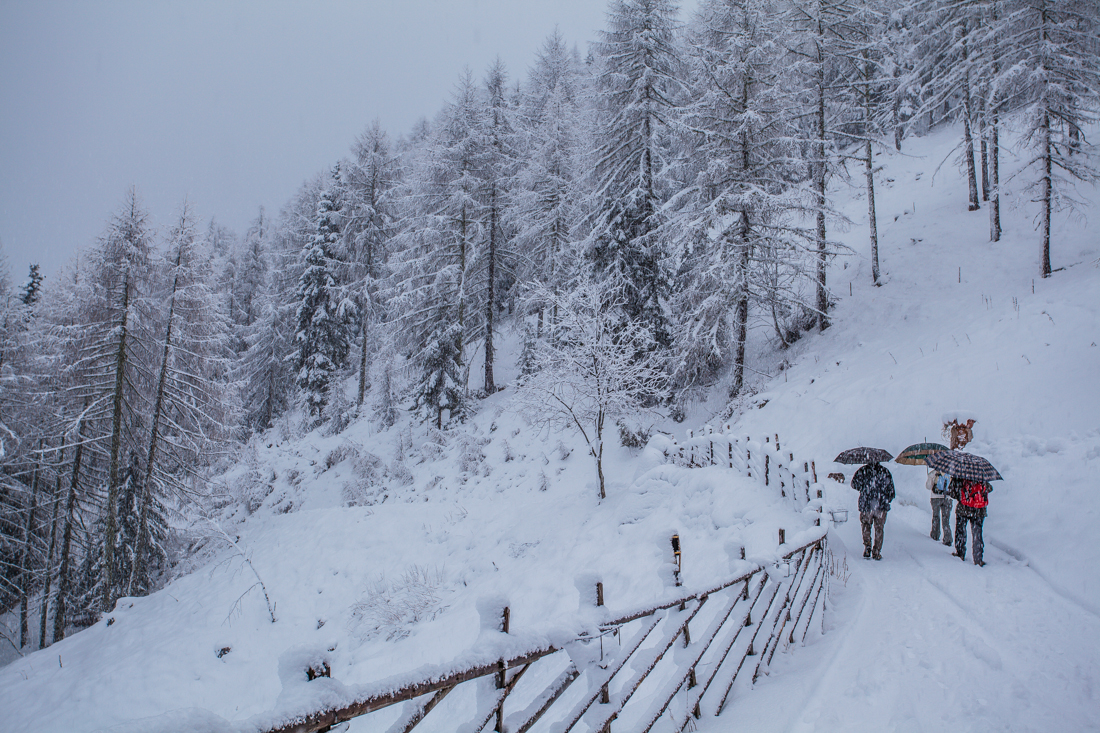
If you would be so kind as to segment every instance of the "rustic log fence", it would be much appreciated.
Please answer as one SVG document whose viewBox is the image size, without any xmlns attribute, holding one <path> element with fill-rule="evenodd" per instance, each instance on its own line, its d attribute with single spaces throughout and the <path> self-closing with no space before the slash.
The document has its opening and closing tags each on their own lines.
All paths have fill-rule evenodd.
<svg viewBox="0 0 1100 733">
<path fill-rule="evenodd" d="M 750 686 L 767 672 L 778 649 L 804 642 L 811 628 L 822 623 L 830 576 L 826 532 L 818 517 L 812 530 L 802 536 L 797 547 L 787 548 L 785 529 L 779 529 L 777 561 L 754 565 L 740 574 L 703 590 L 683 592 L 679 575 L 680 550 L 679 535 L 671 537 L 678 595 L 667 601 L 620 615 L 563 643 L 541 642 L 514 654 L 443 674 L 425 674 L 424 679 L 357 695 L 348 702 L 299 717 L 279 727 L 265 727 L 269 733 L 310 733 L 328 731 L 339 723 L 406 702 L 406 708 L 386 733 L 409 733 L 427 720 L 426 729 L 480 733 L 490 727 L 499 733 L 538 731 L 611 733 L 613 723 L 624 731 L 687 730 L 695 719 L 719 715 L 727 707 L 738 681 Z M 708 426 L 666 450 L 667 460 L 684 467 L 726 466 L 779 491 L 781 496 L 821 512 L 822 494 L 813 461 L 801 462 L 782 450 L 778 434 L 759 441 Z M 444 699 L 460 688 L 468 691 L 464 700 L 443 706 Z M 499 630 L 510 633 L 510 611 L 503 607 Z M 604 606 L 604 587 L 596 582 L 595 604 Z M 704 630 L 693 638 L 692 627 Z"/>
<path fill-rule="evenodd" d="M 792 452 L 782 450 L 779 434 L 767 435 L 761 440 L 733 434 L 731 426 L 727 424 L 716 430 L 709 425 L 698 431 L 689 431 L 687 438 L 681 441 L 673 440 L 670 449 L 666 451 L 666 458 L 674 464 L 690 468 L 722 466 L 735 470 L 767 486 L 776 488 L 782 497 L 807 503 L 822 499 L 822 490 L 818 483 L 815 461 L 799 461 Z"/>
<path fill-rule="evenodd" d="M 387 730 L 392 733 L 409 733 L 438 710 L 432 730 L 462 730 L 480 733 L 493 723 L 493 731 L 519 733 L 536 730 L 571 731 L 610 731 L 613 722 L 623 730 L 647 733 L 654 729 L 682 731 L 704 715 L 719 715 L 727 705 L 739 679 L 747 686 L 766 674 L 778 648 L 803 642 L 811 629 L 822 622 L 829 575 L 825 530 L 816 530 L 793 550 L 780 546 L 777 562 L 756 565 L 742 573 L 706 589 L 684 593 L 664 602 L 620 615 L 599 625 L 598 632 L 582 632 L 561 646 L 545 643 L 511 656 L 373 694 L 267 729 L 274 733 L 310 733 L 329 730 L 336 724 L 404 702 L 407 708 Z M 477 698 L 471 720 L 469 697 L 454 711 L 439 706 L 450 693 L 463 686 Z M 474 688 L 477 680 L 488 680 L 493 693 L 477 695 Z M 508 615 L 505 609 L 500 629 L 508 633 Z M 602 588 L 597 587 L 597 603 L 602 602 Z"/>
</svg>

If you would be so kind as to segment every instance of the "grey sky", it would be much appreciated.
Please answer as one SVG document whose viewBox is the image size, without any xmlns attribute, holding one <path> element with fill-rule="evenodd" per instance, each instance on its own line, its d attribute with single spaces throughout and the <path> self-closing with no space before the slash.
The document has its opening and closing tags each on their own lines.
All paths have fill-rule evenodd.
<svg viewBox="0 0 1100 733">
<path fill-rule="evenodd" d="M 251 0 L 119 1 L 0 0 L 0 234 L 15 283 L 24 283 L 29 262 L 39 261 L 49 277 L 77 251 L 91 245 L 133 184 L 159 227 L 168 224 L 186 196 L 204 222 L 212 216 L 241 234 L 262 204 L 275 213 L 305 179 L 347 154 L 354 139 L 376 116 L 394 138 L 408 132 L 419 117 L 431 117 L 448 97 L 461 70 L 468 65 L 479 79 L 497 54 L 505 61 L 511 79 L 524 78 L 537 50 L 556 26 L 583 53 L 605 23 L 605 0 L 388 0 L 284 2 Z"/>
</svg>

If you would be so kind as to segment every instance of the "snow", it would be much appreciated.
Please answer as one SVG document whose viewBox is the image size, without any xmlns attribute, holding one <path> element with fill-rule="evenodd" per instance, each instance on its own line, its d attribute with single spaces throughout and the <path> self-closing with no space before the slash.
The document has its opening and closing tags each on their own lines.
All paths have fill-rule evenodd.
<svg viewBox="0 0 1100 733">
<path fill-rule="evenodd" d="M 864 204 L 857 190 L 838 201 L 855 223 L 840 236 L 857 254 L 834 262 L 829 279 L 838 299 L 829 330 L 807 335 L 782 354 L 761 350 L 758 332 L 751 368 L 777 376 L 759 379 L 732 431 L 757 440 L 779 433 L 785 451 L 815 462 L 826 509 L 848 509 L 850 520 L 829 528 L 835 564 L 823 633 L 778 654 L 754 686 L 738 683 L 723 716 L 699 721 L 699 731 L 722 731 L 734 724 L 756 731 L 1100 730 L 1100 513 L 1100 270 L 1094 265 L 1100 245 L 1083 220 L 1059 220 L 1052 255 L 1065 269 L 1046 281 L 1037 277 L 1039 248 L 1031 203 L 1006 194 L 1003 241 L 989 244 L 987 211 L 966 212 L 965 181 L 949 168 L 931 173 L 957 141 L 957 130 L 906 141 L 905 154 L 884 155 L 877 192 L 884 287 L 871 285 Z M 181 577 L 148 598 L 127 598 L 93 627 L 0 669 L 0 715 L 6 729 L 42 731 L 249 731 L 311 710 L 548 643 L 564 644 L 608 617 L 676 596 L 670 535 L 682 538 L 684 586 L 699 589 L 781 556 L 776 529 L 786 528 L 788 548 L 813 536 L 816 510 L 723 467 L 685 468 L 665 461 L 673 442 L 717 420 L 716 405 L 698 404 L 683 424 L 663 423 L 643 451 L 606 444 L 607 500 L 598 502 L 595 471 L 578 436 L 533 429 L 511 405 L 509 388 L 481 402 L 464 438 L 439 438 L 408 417 L 381 433 L 364 419 L 334 437 L 317 430 L 297 439 L 272 431 L 226 479 L 248 489 L 254 506 L 230 506 L 219 521 L 247 555 L 270 593 L 278 621 L 272 624 L 255 578 L 231 548 L 213 538 Z M 922 468 L 889 463 L 898 492 L 887 522 L 882 562 L 862 560 L 855 491 L 824 476 L 852 470 L 828 461 L 843 449 L 866 444 L 897 452 L 916 441 L 939 441 L 944 418 L 979 416 L 968 451 L 988 458 L 1005 479 L 995 483 L 985 527 L 987 566 L 980 569 L 929 538 L 930 506 Z M 350 732 L 384 730 L 405 711 L 399 706 L 351 723 Z M 333 676 L 307 682 L 304 669 L 324 662 Z M 595 581 L 604 583 L 606 613 L 593 609 Z M 504 338 L 500 354 L 518 353 L 519 333 Z M 509 358 L 497 360 L 500 383 L 513 379 Z M 499 633 L 501 609 L 510 608 L 510 635 Z"/>
</svg>

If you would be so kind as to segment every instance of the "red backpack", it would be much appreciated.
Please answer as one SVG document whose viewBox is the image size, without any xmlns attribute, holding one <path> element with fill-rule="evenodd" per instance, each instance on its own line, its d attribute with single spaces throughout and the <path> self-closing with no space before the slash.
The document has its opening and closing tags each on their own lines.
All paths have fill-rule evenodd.
<svg viewBox="0 0 1100 733">
<path fill-rule="evenodd" d="M 988 505 L 988 501 L 987 497 L 988 491 L 986 484 L 982 482 L 968 481 L 964 481 L 960 496 L 960 503 L 971 508 L 983 508 Z"/>
</svg>

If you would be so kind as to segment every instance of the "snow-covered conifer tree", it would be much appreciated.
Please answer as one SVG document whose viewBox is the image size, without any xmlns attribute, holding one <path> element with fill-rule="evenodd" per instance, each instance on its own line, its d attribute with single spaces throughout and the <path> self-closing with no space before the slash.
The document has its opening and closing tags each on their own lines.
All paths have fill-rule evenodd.
<svg viewBox="0 0 1100 733">
<path fill-rule="evenodd" d="M 340 225 L 339 216 L 341 205 L 338 188 L 339 168 L 333 170 L 332 183 L 322 195 L 318 206 L 314 237 L 304 254 L 305 268 L 299 281 L 296 300 L 297 306 L 295 340 L 297 348 L 295 360 L 297 386 L 303 391 L 310 415 L 318 419 L 328 399 L 328 390 L 337 373 L 347 365 L 351 335 L 350 328 L 355 309 L 354 304 L 336 281 L 340 243 Z"/>
<path fill-rule="evenodd" d="M 622 303 L 625 320 L 645 324 L 653 332 L 655 343 L 666 348 L 672 344 L 667 312 L 672 290 L 669 255 L 656 233 L 662 221 L 661 208 L 669 195 L 664 176 L 669 163 L 669 134 L 682 93 L 678 53 L 675 43 L 676 7 L 668 0 L 612 0 L 608 12 L 608 27 L 595 47 L 601 69 L 595 87 L 599 109 L 599 138 L 593 167 L 597 181 L 594 206 L 596 213 L 590 255 L 597 270 L 610 276 L 624 288 Z"/>
</svg>

